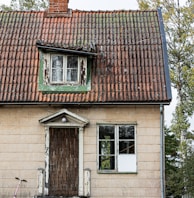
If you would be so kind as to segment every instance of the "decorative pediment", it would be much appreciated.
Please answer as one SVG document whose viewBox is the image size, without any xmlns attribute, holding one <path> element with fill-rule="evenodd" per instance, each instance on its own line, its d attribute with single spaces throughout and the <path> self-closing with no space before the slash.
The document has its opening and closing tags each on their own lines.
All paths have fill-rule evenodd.
<svg viewBox="0 0 194 198">
<path fill-rule="evenodd" d="M 40 123 L 46 125 L 44 126 L 57 127 L 82 127 L 86 126 L 89 122 L 88 120 L 76 114 L 71 112 L 66 109 L 63 109 L 55 113 L 45 117 L 39 120 Z"/>
</svg>

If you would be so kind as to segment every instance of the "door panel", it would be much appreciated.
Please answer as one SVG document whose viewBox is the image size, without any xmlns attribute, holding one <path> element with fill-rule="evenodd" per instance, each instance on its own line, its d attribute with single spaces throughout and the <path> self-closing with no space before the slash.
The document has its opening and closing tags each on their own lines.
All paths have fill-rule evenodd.
<svg viewBox="0 0 194 198">
<path fill-rule="evenodd" d="M 49 195 L 56 196 L 77 196 L 78 194 L 78 129 L 76 128 L 51 128 L 50 131 L 50 136 L 49 159 Z"/>
</svg>

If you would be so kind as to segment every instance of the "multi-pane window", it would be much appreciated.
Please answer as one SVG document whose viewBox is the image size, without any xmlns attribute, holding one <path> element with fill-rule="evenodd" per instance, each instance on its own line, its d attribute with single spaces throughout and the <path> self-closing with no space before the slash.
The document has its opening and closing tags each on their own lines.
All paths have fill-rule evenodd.
<svg viewBox="0 0 194 198">
<path fill-rule="evenodd" d="M 104 172 L 136 172 L 136 136 L 135 125 L 99 125 L 98 128 L 98 170 Z"/>
<path fill-rule="evenodd" d="M 86 58 L 81 57 L 74 55 L 63 55 L 53 54 L 51 56 L 50 83 L 59 84 L 78 84 L 83 83 L 83 80 L 80 79 L 86 79 L 86 73 L 87 63 Z M 84 70 L 84 76 L 82 76 L 83 72 Z"/>
</svg>

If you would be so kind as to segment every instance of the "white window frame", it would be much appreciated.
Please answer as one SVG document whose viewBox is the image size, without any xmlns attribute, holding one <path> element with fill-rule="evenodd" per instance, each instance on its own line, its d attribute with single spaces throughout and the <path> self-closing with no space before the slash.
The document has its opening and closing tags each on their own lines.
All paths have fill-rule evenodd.
<svg viewBox="0 0 194 198">
<path fill-rule="evenodd" d="M 104 123 L 106 124 L 98 124 L 97 127 L 97 169 L 99 173 L 136 173 L 137 171 L 137 150 L 136 146 L 137 144 L 136 125 L 134 124 L 108 124 Z M 100 135 L 99 127 L 101 126 L 113 126 L 114 128 L 114 137 L 115 155 L 114 153 L 115 158 L 115 162 L 114 169 L 110 169 L 104 170 L 100 169 L 100 164 L 99 159 L 100 155 L 99 151 L 100 145 L 99 133 Z M 119 127 L 121 126 L 133 126 L 134 128 L 134 147 L 135 151 L 134 154 L 119 154 L 119 140 L 123 140 L 121 139 L 119 139 Z M 126 141 L 130 141 L 128 138 Z"/>
<path fill-rule="evenodd" d="M 85 75 L 87 75 L 87 59 L 86 57 L 82 57 L 77 55 L 65 55 L 53 53 L 54 54 L 50 54 L 50 73 L 49 71 L 50 84 L 62 84 L 66 85 L 70 84 L 70 85 L 74 84 L 72 85 L 77 85 L 81 83 L 81 62 L 83 61 L 85 65 L 84 67 L 85 69 Z M 63 58 L 63 80 L 61 81 L 52 81 L 52 57 L 54 57 L 55 56 L 62 56 Z M 78 57 L 78 72 L 77 81 L 67 81 L 67 57 L 70 56 L 74 56 Z"/>
</svg>

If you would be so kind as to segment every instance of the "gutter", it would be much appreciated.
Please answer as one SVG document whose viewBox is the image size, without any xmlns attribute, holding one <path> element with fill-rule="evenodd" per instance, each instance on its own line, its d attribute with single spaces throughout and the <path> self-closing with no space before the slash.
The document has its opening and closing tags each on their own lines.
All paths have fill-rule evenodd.
<svg viewBox="0 0 194 198">
<path fill-rule="evenodd" d="M 161 185 L 161 198 L 165 198 L 165 145 L 164 128 L 164 108 L 163 104 L 160 104 L 160 177 L 161 183 L 160 181 Z"/>
<path fill-rule="evenodd" d="M 170 101 L 172 99 L 171 84 L 170 76 L 169 71 L 168 59 L 167 48 L 167 44 L 166 40 L 165 31 L 163 20 L 161 8 L 158 8 L 157 10 L 159 22 L 160 31 L 162 42 L 163 57 L 164 63 L 164 71 L 166 82 L 167 96 Z"/>
<path fill-rule="evenodd" d="M 103 102 L 85 102 L 87 103 L 79 102 L 3 102 L 1 103 L 0 101 L 0 106 L 3 105 L 78 105 L 76 106 L 84 105 L 82 106 L 89 105 L 99 105 L 103 106 L 108 105 L 162 105 L 169 105 L 170 103 L 170 101 L 162 102 L 163 103 L 159 102 L 128 102 L 105 102 L 101 101 Z"/>
</svg>

